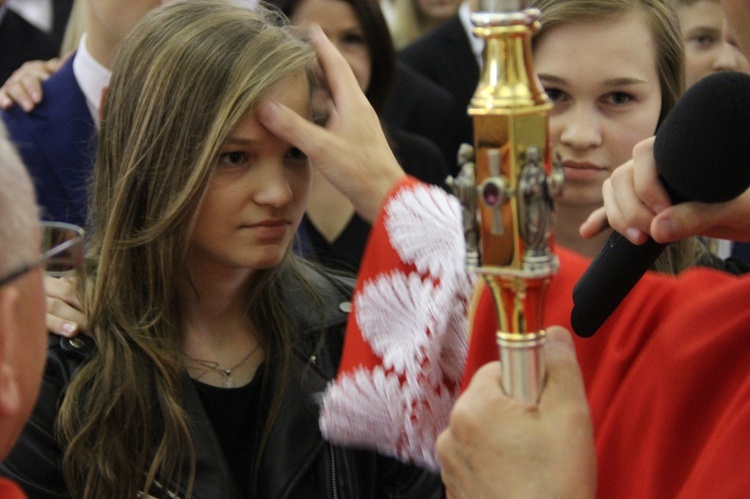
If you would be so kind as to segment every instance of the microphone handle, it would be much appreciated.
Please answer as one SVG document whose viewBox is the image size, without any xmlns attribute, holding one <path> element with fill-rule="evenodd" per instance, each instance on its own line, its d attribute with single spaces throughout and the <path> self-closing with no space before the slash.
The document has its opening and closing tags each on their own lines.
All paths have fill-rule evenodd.
<svg viewBox="0 0 750 499">
<path fill-rule="evenodd" d="M 575 333 L 581 337 L 591 337 L 616 309 L 625 297 L 668 245 L 655 242 L 651 237 L 643 245 L 636 245 L 614 230 L 603 247 L 573 289 L 573 309 L 571 313 L 571 324 Z"/>
</svg>

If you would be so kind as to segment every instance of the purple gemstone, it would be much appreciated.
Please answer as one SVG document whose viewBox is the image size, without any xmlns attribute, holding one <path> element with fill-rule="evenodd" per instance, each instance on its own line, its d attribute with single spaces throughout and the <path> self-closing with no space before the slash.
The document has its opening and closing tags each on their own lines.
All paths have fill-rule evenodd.
<svg viewBox="0 0 750 499">
<path fill-rule="evenodd" d="M 485 203 L 491 206 L 494 206 L 498 204 L 500 200 L 500 190 L 496 183 L 492 182 L 485 183 L 482 194 Z"/>
</svg>

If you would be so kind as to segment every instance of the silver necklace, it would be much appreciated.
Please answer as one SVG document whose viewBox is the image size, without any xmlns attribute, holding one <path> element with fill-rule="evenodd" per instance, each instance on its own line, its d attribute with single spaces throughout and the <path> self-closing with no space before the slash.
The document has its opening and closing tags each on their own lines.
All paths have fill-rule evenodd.
<svg viewBox="0 0 750 499">
<path fill-rule="evenodd" d="M 183 352 L 183 354 L 187 359 L 200 366 L 205 371 L 194 379 L 198 380 L 210 371 L 218 373 L 224 377 L 224 387 L 231 388 L 236 386 L 235 380 L 232 377 L 232 372 L 247 362 L 260 347 L 260 343 L 258 343 L 244 358 L 235 365 L 227 369 L 221 368 L 218 362 L 199 359 L 197 359 Z"/>
</svg>

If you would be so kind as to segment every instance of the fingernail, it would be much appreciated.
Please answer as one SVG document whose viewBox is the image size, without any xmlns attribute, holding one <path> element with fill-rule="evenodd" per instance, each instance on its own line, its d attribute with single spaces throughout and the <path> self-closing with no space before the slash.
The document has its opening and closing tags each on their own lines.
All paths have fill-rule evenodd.
<svg viewBox="0 0 750 499">
<path fill-rule="evenodd" d="M 61 325 L 61 328 L 62 332 L 66 335 L 70 335 L 75 333 L 78 327 L 76 323 L 66 322 Z"/>
<path fill-rule="evenodd" d="M 557 343 L 561 344 L 572 345 L 573 343 L 572 338 L 569 332 L 563 328 L 558 326 L 554 326 L 547 329 L 547 342 L 553 344 Z"/>
<path fill-rule="evenodd" d="M 632 227 L 628 227 L 625 231 L 626 238 L 634 244 L 638 244 L 640 241 L 643 233 L 637 229 Z"/>
<path fill-rule="evenodd" d="M 29 111 L 32 109 L 32 104 L 31 102 L 27 100 L 23 100 L 21 103 L 21 106 L 23 110 L 28 112 Z"/>
<path fill-rule="evenodd" d="M 36 103 L 39 103 L 41 99 L 41 94 L 37 92 L 35 92 L 31 94 L 31 96 L 32 100 Z"/>
</svg>

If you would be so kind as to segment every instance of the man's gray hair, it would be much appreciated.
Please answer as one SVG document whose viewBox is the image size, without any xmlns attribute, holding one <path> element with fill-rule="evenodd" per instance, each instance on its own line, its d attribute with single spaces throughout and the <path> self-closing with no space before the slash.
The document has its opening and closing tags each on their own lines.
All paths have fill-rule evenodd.
<svg viewBox="0 0 750 499">
<path fill-rule="evenodd" d="M 39 216 L 33 184 L 24 165 L 7 136 L 6 128 L 0 119 L 0 274 L 4 274 L 28 263 L 39 256 Z"/>
</svg>

